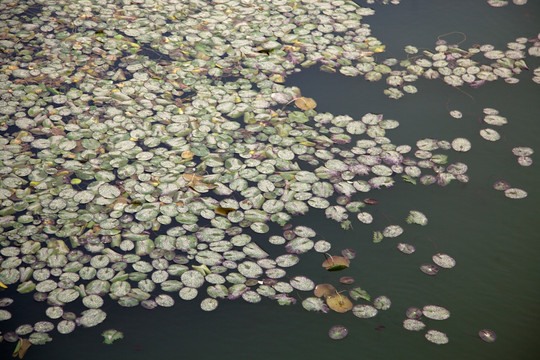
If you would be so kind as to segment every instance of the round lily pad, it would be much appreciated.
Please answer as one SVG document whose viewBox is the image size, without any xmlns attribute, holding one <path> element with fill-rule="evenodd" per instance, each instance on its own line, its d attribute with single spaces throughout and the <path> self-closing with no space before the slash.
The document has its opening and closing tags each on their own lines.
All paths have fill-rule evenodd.
<svg viewBox="0 0 540 360">
<path fill-rule="evenodd" d="M 345 326 L 338 325 L 334 325 L 336 326 L 331 327 L 329 331 L 329 337 L 334 340 L 339 340 L 344 338 L 347 336 L 348 332 L 347 328 L 343 327 Z"/>
<path fill-rule="evenodd" d="M 521 199 L 527 197 L 527 192 L 521 189 L 515 188 L 509 188 L 504 191 L 506 197 L 513 199 Z"/>
<path fill-rule="evenodd" d="M 376 308 L 370 305 L 355 305 L 352 310 L 353 314 L 358 317 L 361 318 L 371 318 L 377 315 L 377 311 L 378 312 Z"/>
</svg>

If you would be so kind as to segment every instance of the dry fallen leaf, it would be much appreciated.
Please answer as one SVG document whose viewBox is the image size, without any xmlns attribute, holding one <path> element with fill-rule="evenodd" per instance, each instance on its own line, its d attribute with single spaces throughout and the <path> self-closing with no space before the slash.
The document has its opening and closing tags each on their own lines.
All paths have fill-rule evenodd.
<svg viewBox="0 0 540 360">
<path fill-rule="evenodd" d="M 295 105 L 299 108 L 304 111 L 314 109 L 317 105 L 314 99 L 310 98 L 302 97 L 300 97 L 295 99 Z"/>
</svg>

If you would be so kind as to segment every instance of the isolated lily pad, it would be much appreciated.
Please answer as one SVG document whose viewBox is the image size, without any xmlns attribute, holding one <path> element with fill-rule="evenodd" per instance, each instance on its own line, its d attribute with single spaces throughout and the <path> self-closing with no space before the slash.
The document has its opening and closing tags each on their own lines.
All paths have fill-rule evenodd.
<svg viewBox="0 0 540 360">
<path fill-rule="evenodd" d="M 495 332 L 489 329 L 483 329 L 478 332 L 478 333 L 481 339 L 485 341 L 486 342 L 491 343 L 497 340 L 495 339 L 497 338 Z"/>
<path fill-rule="evenodd" d="M 344 338 L 347 336 L 348 332 L 347 328 L 343 327 L 345 326 L 338 325 L 334 325 L 336 326 L 331 327 L 329 331 L 329 337 L 334 340 L 339 340 Z"/>
<path fill-rule="evenodd" d="M 428 331 L 425 335 L 426 339 L 431 342 L 437 344 L 445 344 L 449 342 L 448 336 L 444 333 L 436 330 L 428 330 Z"/>
</svg>

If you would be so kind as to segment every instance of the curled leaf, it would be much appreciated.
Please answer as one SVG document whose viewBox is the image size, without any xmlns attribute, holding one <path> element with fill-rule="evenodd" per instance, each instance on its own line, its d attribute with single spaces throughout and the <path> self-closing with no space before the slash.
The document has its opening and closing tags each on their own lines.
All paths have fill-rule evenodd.
<svg viewBox="0 0 540 360">
<path fill-rule="evenodd" d="M 331 256 L 325 260 L 322 264 L 322 265 L 326 270 L 331 271 L 337 271 L 342 270 L 349 267 L 350 263 L 349 259 L 339 256 Z"/>
</svg>

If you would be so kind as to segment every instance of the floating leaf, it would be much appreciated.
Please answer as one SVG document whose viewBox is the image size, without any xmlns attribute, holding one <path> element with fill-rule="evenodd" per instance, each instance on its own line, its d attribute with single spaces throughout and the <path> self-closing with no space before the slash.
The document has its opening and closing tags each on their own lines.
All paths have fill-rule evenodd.
<svg viewBox="0 0 540 360">
<path fill-rule="evenodd" d="M 360 318 L 371 318 L 377 315 L 378 312 L 376 308 L 370 305 L 355 305 L 352 310 L 354 315 Z"/>
<path fill-rule="evenodd" d="M 389 298 L 385 296 L 380 296 L 376 298 L 375 298 L 373 302 L 374 305 L 376 309 L 382 310 L 386 310 L 390 308 L 391 304 L 391 302 Z"/>
<path fill-rule="evenodd" d="M 463 115 L 460 111 L 456 110 L 452 110 L 451 112 L 450 110 L 450 115 L 454 118 L 459 119 L 463 117 Z"/>
<path fill-rule="evenodd" d="M 313 297 L 309 297 L 302 301 L 302 305 L 306 310 L 311 311 L 320 311 L 325 313 L 329 311 L 328 307 L 322 299 Z"/>
<path fill-rule="evenodd" d="M 368 301 L 371 301 L 370 295 L 364 290 L 359 287 L 355 287 L 349 291 L 349 294 L 353 300 L 364 299 Z"/>
<path fill-rule="evenodd" d="M 121 339 L 123 339 L 123 333 L 117 330 L 113 329 L 109 329 L 102 332 L 101 334 L 104 338 L 104 343 L 107 344 L 111 344 L 115 341 Z"/>
<path fill-rule="evenodd" d="M 471 149 L 471 145 L 470 141 L 464 138 L 457 138 L 452 141 L 452 147 L 455 151 L 466 152 L 470 150 Z"/>
<path fill-rule="evenodd" d="M 315 286 L 312 280 L 304 276 L 294 276 L 290 281 L 290 283 L 295 289 L 303 291 L 308 291 L 313 290 Z"/>
<path fill-rule="evenodd" d="M 349 285 L 354 283 L 354 278 L 352 277 L 342 277 L 339 279 L 340 283 L 344 284 Z"/>
<path fill-rule="evenodd" d="M 493 188 L 496 190 L 503 191 L 511 188 L 510 184 L 506 182 L 501 180 L 502 181 L 496 181 L 498 182 L 494 183 Z"/>
<path fill-rule="evenodd" d="M 336 294 L 337 292 L 334 286 L 330 284 L 319 284 L 315 287 L 314 292 L 315 296 L 320 297 L 327 297 Z"/>
<path fill-rule="evenodd" d="M 510 188 L 505 190 L 505 196 L 512 199 L 521 199 L 527 197 L 527 192 L 521 189 L 515 188 Z"/>
<path fill-rule="evenodd" d="M 402 234 L 403 232 L 403 228 L 402 228 L 398 225 L 390 225 L 385 228 L 382 233 L 384 237 L 393 238 L 398 236 Z"/>
<path fill-rule="evenodd" d="M 516 156 L 523 157 L 532 155 L 534 152 L 532 148 L 528 147 L 515 147 L 512 149 L 512 153 Z"/>
<path fill-rule="evenodd" d="M 104 321 L 106 317 L 107 316 L 105 312 L 99 309 L 90 309 L 82 312 L 82 316 L 78 319 L 80 324 L 85 327 L 92 327 L 97 325 Z"/>
<path fill-rule="evenodd" d="M 405 254 L 412 254 L 414 251 L 415 253 L 415 247 L 412 245 L 404 243 L 398 243 L 397 247 L 399 251 L 400 251 Z"/>
<path fill-rule="evenodd" d="M 439 270 L 435 265 L 429 264 L 424 264 L 420 266 L 420 270 L 426 274 L 431 275 L 435 275 L 437 274 Z"/>
<path fill-rule="evenodd" d="M 452 268 L 455 266 L 456 262 L 453 258 L 446 254 L 438 253 L 434 255 L 433 255 L 432 259 L 435 264 L 443 268 Z"/>
<path fill-rule="evenodd" d="M 314 109 L 317 105 L 314 99 L 305 97 L 298 97 L 300 98 L 296 98 L 294 102 L 296 106 L 302 110 L 306 111 L 309 110 Z"/>
<path fill-rule="evenodd" d="M 407 309 L 406 314 L 407 318 L 412 319 L 417 319 L 421 318 L 422 314 L 422 310 L 418 308 L 414 307 L 411 307 Z"/>
<path fill-rule="evenodd" d="M 349 259 L 339 256 L 331 256 L 325 260 L 322 264 L 323 267 L 328 271 L 337 271 L 345 269 L 349 267 L 350 263 Z"/>
<path fill-rule="evenodd" d="M 495 141 L 499 140 L 501 136 L 500 135 L 497 131 L 493 129 L 487 128 L 488 129 L 484 129 L 480 130 L 480 134 L 483 139 L 490 141 Z"/>
<path fill-rule="evenodd" d="M 22 359 L 26 353 L 29 347 L 32 345 L 29 340 L 24 338 L 20 338 L 16 347 L 12 355 L 14 357 L 19 357 L 19 359 Z"/>
<path fill-rule="evenodd" d="M 425 317 L 436 320 L 444 320 L 449 318 L 450 316 L 450 312 L 446 309 L 442 307 L 435 305 L 427 305 L 423 307 L 422 312 Z"/>
<path fill-rule="evenodd" d="M 419 331 L 424 329 L 426 325 L 421 321 L 414 319 L 405 319 L 403 322 L 403 327 L 408 330 L 413 331 Z"/>
<path fill-rule="evenodd" d="M 342 339 L 347 336 L 348 332 L 347 328 L 344 328 L 346 327 L 340 325 L 336 325 L 336 326 L 331 327 L 329 331 L 329 337 L 334 340 L 338 340 Z"/>
<path fill-rule="evenodd" d="M 507 120 L 506 118 L 499 115 L 497 115 L 491 114 L 493 115 L 489 115 L 485 116 L 483 120 L 489 125 L 500 126 L 507 124 Z"/>
<path fill-rule="evenodd" d="M 326 298 L 327 305 L 333 310 L 337 312 L 342 313 L 346 312 L 352 309 L 353 305 L 351 301 L 345 296 L 338 293 L 334 293 L 336 294 L 328 296 Z"/>
<path fill-rule="evenodd" d="M 445 344 L 449 341 L 447 336 L 445 333 L 435 330 L 429 330 L 425 335 L 426 339 L 431 342 L 437 344 Z"/>
<path fill-rule="evenodd" d="M 378 243 L 382 241 L 384 237 L 382 233 L 383 232 L 378 231 L 374 231 L 376 232 L 373 232 L 373 243 Z"/>
<path fill-rule="evenodd" d="M 350 260 L 354 259 L 356 256 L 356 252 L 354 250 L 350 249 L 345 249 L 341 251 L 343 256 L 344 257 Z"/>
<path fill-rule="evenodd" d="M 491 330 L 487 329 L 483 329 L 478 332 L 478 333 L 481 339 L 485 341 L 486 342 L 491 343 L 495 341 L 496 341 L 496 333 Z"/>
<path fill-rule="evenodd" d="M 407 224 L 416 224 L 424 226 L 427 225 L 428 221 L 427 217 L 421 212 L 415 210 L 411 210 L 406 220 Z"/>
</svg>

